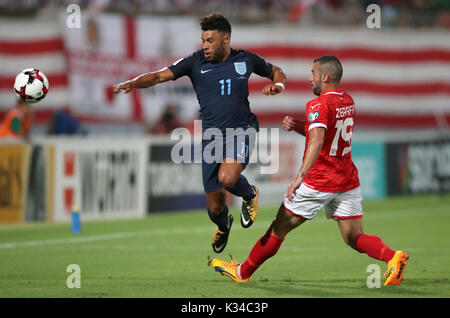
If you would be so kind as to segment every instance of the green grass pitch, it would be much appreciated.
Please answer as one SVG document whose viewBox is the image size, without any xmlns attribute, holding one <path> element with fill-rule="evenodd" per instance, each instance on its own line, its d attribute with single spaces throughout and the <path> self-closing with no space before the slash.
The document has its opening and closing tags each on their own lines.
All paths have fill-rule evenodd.
<svg viewBox="0 0 450 318">
<path fill-rule="evenodd" d="M 342 241 L 336 222 L 326 219 L 322 211 L 315 219 L 304 224 L 289 234 L 276 256 L 267 261 L 246 284 L 237 284 L 215 272 L 208 264 L 208 257 L 215 257 L 210 245 L 212 234 L 215 228 L 204 211 L 153 214 L 144 219 L 82 222 L 82 233 L 77 235 L 70 233 L 70 224 L 0 225 L 0 297 L 96 297 L 227 298 L 238 298 L 371 297 L 450 297 L 449 273 L 450 261 L 450 195 L 441 195 L 400 197 L 364 203 L 364 229 L 366 233 L 379 235 L 391 248 L 406 250 L 410 257 L 402 285 L 385 287 L 381 276 L 381 288 L 368 288 L 366 282 L 370 274 L 366 268 L 371 264 L 379 264 L 382 276 L 386 267 L 384 263 L 370 258 L 351 249 Z M 239 210 L 232 210 L 235 220 L 227 247 L 219 256 L 228 260 L 230 254 L 239 261 L 245 260 L 252 246 L 268 227 L 278 207 L 261 209 L 254 225 L 248 229 L 242 229 L 239 223 Z M 69 264 L 79 264 L 81 271 L 81 288 L 67 288 L 66 281 L 69 275 L 66 269 Z"/>
</svg>

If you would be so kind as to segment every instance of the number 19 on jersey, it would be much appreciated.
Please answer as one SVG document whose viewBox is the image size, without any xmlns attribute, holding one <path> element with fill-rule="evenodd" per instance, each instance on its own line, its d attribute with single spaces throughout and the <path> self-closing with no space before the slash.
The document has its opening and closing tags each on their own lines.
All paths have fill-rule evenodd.
<svg viewBox="0 0 450 318">
<path fill-rule="evenodd" d="M 348 146 L 344 148 L 342 152 L 342 156 L 343 156 L 351 151 L 351 140 L 354 121 L 352 117 L 349 117 L 344 120 L 337 120 L 335 127 L 337 129 L 331 146 L 329 156 L 336 156 L 340 142 L 341 137 L 344 142 L 348 143 Z"/>
</svg>

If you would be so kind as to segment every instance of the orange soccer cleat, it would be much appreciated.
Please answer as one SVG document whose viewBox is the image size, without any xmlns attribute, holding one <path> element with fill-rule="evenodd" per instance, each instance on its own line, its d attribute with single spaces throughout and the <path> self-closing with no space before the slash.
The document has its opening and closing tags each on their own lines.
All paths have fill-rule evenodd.
<svg viewBox="0 0 450 318">
<path fill-rule="evenodd" d="M 384 275 L 386 279 L 384 286 L 393 285 L 400 285 L 402 281 L 405 270 L 409 257 L 406 252 L 400 251 L 396 251 L 393 258 L 388 262 L 388 266 L 387 270 Z"/>
<path fill-rule="evenodd" d="M 212 267 L 218 272 L 222 275 L 226 276 L 230 278 L 234 281 L 238 283 L 241 283 L 246 282 L 250 280 L 250 278 L 245 279 L 241 279 L 238 274 L 237 272 L 238 266 L 241 264 L 237 263 L 233 258 L 229 262 L 217 259 L 213 259 L 211 262 Z"/>
</svg>

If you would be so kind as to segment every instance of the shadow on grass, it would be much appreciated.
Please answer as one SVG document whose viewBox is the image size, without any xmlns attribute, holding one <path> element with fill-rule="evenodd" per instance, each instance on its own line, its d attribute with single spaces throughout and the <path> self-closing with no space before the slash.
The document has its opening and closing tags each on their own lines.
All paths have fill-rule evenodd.
<svg viewBox="0 0 450 318">
<path fill-rule="evenodd" d="M 273 280 L 262 277 L 241 286 L 249 289 L 258 290 L 263 290 L 264 294 L 271 293 L 274 298 L 299 298 L 303 297 L 322 298 L 343 298 L 348 297 L 355 298 L 359 297 L 366 298 L 396 298 L 429 297 L 433 298 L 438 297 L 449 297 L 448 288 L 449 284 L 448 280 L 422 279 L 416 279 L 412 278 L 404 281 L 401 286 L 383 286 L 383 280 L 380 288 L 368 288 L 363 280 L 359 278 L 340 279 L 314 280 L 309 279 L 301 280 L 286 279 L 282 280 Z M 438 290 L 447 290 L 446 295 L 439 294 Z"/>
</svg>

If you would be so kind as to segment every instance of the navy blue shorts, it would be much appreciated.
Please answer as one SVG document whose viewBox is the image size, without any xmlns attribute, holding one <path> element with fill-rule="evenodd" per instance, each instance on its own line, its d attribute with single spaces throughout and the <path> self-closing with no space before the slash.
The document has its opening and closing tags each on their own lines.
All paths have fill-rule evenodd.
<svg viewBox="0 0 450 318">
<path fill-rule="evenodd" d="M 218 180 L 218 174 L 220 166 L 224 161 L 226 157 L 240 162 L 244 170 L 249 162 L 250 156 L 255 144 L 256 131 L 246 130 L 245 134 L 238 134 L 227 137 L 209 140 L 202 140 L 202 173 L 204 189 L 206 193 L 216 191 L 224 187 Z"/>
</svg>

